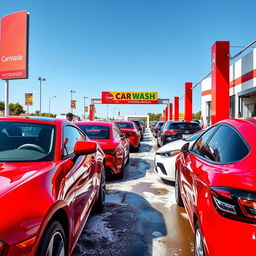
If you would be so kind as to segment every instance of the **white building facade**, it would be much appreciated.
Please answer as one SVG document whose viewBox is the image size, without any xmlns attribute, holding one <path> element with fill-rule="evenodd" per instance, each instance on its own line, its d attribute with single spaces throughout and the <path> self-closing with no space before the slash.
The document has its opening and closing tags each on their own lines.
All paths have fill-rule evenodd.
<svg viewBox="0 0 256 256">
<path fill-rule="evenodd" d="M 249 117 L 256 116 L 256 49 L 254 49 L 230 66 L 230 118 L 233 118 L 241 116 L 244 117 Z M 211 87 L 211 76 L 202 81 L 201 85 L 202 91 L 202 96 L 201 109 L 203 118 L 206 125 L 211 125 Z"/>
</svg>

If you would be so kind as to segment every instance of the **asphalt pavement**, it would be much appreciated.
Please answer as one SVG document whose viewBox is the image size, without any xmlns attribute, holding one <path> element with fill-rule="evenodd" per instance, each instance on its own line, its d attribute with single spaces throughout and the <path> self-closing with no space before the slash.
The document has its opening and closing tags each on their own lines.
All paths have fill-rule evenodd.
<svg viewBox="0 0 256 256">
<path fill-rule="evenodd" d="M 112 180 L 107 183 L 107 188 L 106 203 L 102 213 L 90 216 L 72 255 L 77 256 L 157 256 L 193 256 L 193 235 L 185 210 L 175 204 L 174 188 L 174 184 L 162 181 L 153 171 L 153 162 L 156 143 L 149 130 L 147 129 L 140 147 L 139 152 L 130 154 L 130 160 L 125 169 L 124 179 L 118 180 Z"/>
</svg>

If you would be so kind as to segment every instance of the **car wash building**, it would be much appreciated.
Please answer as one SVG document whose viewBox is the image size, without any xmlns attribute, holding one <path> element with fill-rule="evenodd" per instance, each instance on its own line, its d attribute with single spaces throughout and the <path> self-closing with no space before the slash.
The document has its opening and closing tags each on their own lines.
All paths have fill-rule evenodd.
<svg viewBox="0 0 256 256">
<path fill-rule="evenodd" d="M 256 49 L 254 49 L 237 61 L 230 65 L 229 87 L 230 107 L 230 118 L 240 117 L 249 117 L 256 116 Z M 211 125 L 212 93 L 212 80 L 211 76 L 203 80 L 201 84 L 202 92 L 202 96 L 201 109 L 203 118 L 206 125 Z"/>
</svg>

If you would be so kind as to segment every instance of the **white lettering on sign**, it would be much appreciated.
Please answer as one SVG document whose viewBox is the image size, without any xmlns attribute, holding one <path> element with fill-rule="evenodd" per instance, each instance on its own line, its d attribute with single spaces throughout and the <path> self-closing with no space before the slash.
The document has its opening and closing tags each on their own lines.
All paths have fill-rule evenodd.
<svg viewBox="0 0 256 256">
<path fill-rule="evenodd" d="M 22 61 L 23 60 L 23 56 L 19 55 L 15 56 L 2 56 L 1 61 L 4 62 L 18 61 Z"/>
</svg>

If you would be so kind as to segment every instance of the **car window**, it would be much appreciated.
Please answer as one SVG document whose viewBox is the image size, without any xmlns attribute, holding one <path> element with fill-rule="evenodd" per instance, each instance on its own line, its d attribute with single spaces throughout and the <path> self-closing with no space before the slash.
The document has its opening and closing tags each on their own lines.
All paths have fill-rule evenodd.
<svg viewBox="0 0 256 256">
<path fill-rule="evenodd" d="M 224 125 L 222 125 L 216 132 L 210 140 L 204 150 L 202 151 L 201 155 L 206 158 L 213 161 L 223 163 L 232 162 L 240 160 L 245 157 L 248 153 L 249 151 L 248 147 L 240 136 L 235 130 L 228 126 Z"/>
<path fill-rule="evenodd" d="M 167 129 L 182 130 L 200 130 L 200 127 L 198 123 L 169 123 L 167 127 Z"/>
<path fill-rule="evenodd" d="M 184 139 L 184 140 L 189 142 L 194 141 L 198 138 L 200 137 L 198 136 L 201 136 L 203 132 L 199 131 L 201 132 L 197 132 L 196 134 L 192 134 L 194 135 L 187 137 L 189 138 Z"/>
<path fill-rule="evenodd" d="M 206 145 L 206 144 L 209 139 L 218 128 L 220 126 L 215 126 L 211 128 L 206 131 L 203 135 L 199 137 L 192 147 L 192 150 L 191 151 L 197 154 L 200 154 L 203 149 Z"/>
<path fill-rule="evenodd" d="M 132 129 L 133 128 L 133 124 L 131 123 L 116 122 L 115 124 L 121 129 L 123 128 L 126 129 Z"/>
<path fill-rule="evenodd" d="M 63 144 L 63 148 L 62 153 L 63 151 L 63 157 L 65 157 L 71 155 L 74 151 L 74 147 L 77 141 L 85 141 L 86 139 L 86 138 L 82 132 L 81 132 L 76 128 L 72 126 L 65 126 L 64 129 Z"/>
<path fill-rule="evenodd" d="M 54 161 L 55 139 L 55 126 L 51 125 L 29 122 L 0 121 L 0 162 L 24 162 L 47 161 Z"/>
<path fill-rule="evenodd" d="M 110 128 L 107 126 L 99 125 L 95 125 L 91 124 L 93 125 L 76 125 L 91 139 L 109 139 L 110 137 Z"/>
<path fill-rule="evenodd" d="M 113 131 L 113 136 L 116 140 L 120 140 L 121 136 L 122 135 L 118 132 L 120 131 L 117 131 L 117 130 L 114 126 Z"/>
</svg>

